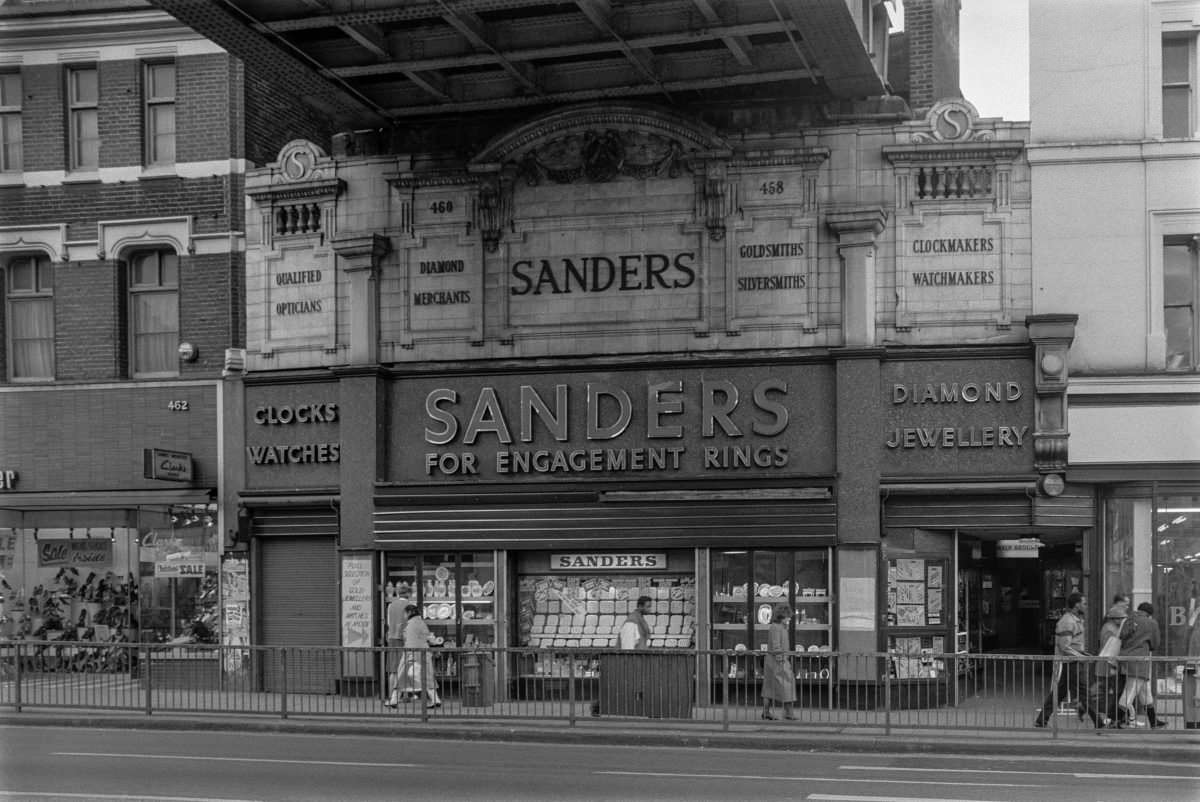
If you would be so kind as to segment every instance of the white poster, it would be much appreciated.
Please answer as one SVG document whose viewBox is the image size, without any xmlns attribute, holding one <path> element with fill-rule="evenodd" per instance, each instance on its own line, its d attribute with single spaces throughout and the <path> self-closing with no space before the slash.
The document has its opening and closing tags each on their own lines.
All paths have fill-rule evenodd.
<svg viewBox="0 0 1200 802">
<path fill-rule="evenodd" d="M 367 555 L 343 555 L 341 563 L 341 611 L 342 645 L 346 647 L 368 647 L 372 645 L 373 622 L 372 572 L 371 557 Z"/>
</svg>

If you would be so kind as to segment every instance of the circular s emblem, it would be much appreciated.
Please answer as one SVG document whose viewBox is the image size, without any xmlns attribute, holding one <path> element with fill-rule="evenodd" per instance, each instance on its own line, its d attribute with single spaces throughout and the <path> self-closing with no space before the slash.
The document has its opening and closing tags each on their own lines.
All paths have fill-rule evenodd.
<svg viewBox="0 0 1200 802">
<path fill-rule="evenodd" d="M 290 182 L 296 182 L 312 178 L 319 161 L 327 155 L 315 144 L 306 140 L 292 140 L 279 153 L 278 162 L 283 179 Z"/>
</svg>

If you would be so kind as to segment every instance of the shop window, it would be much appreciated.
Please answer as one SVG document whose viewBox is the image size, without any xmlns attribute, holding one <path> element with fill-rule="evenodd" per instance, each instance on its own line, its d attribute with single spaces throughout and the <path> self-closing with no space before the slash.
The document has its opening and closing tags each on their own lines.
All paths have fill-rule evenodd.
<svg viewBox="0 0 1200 802">
<path fill-rule="evenodd" d="M 1176 371 L 1195 370 L 1198 366 L 1198 355 L 1200 351 L 1200 333 L 1197 329 L 1197 310 L 1200 306 L 1200 234 L 1184 238 L 1168 238 L 1164 244 L 1163 267 L 1163 314 L 1166 345 L 1166 369 Z"/>
<path fill-rule="evenodd" d="M 792 550 L 733 550 L 711 551 L 712 625 L 712 650 L 746 652 L 746 657 L 734 657 L 728 664 L 729 680 L 758 683 L 762 678 L 762 657 L 758 654 L 766 649 L 769 626 L 777 610 L 787 606 L 794 611 L 788 643 L 796 652 L 813 653 L 814 657 L 794 661 L 798 680 L 829 680 L 832 667 L 829 660 L 819 655 L 832 649 L 831 613 L 833 601 L 830 551 L 826 549 Z M 724 663 L 715 657 L 713 680 L 720 682 Z"/>
<path fill-rule="evenodd" d="M 218 643 L 220 634 L 219 577 L 219 538 L 215 522 L 216 510 L 212 505 L 185 505 L 174 509 L 158 525 L 143 532 L 139 540 L 140 610 L 140 639 L 147 642 L 202 643 Z"/>
<path fill-rule="evenodd" d="M 1162 118 L 1163 136 L 1167 138 L 1183 138 L 1192 137 L 1196 129 L 1196 60 L 1197 40 L 1195 36 L 1169 35 L 1162 38 Z"/>
<path fill-rule="evenodd" d="M 1138 536 L 1137 531 L 1148 526 L 1150 502 L 1148 498 L 1110 498 L 1105 501 L 1104 510 L 1106 579 L 1105 596 L 1100 601 L 1107 604 L 1115 594 L 1130 594 L 1135 586 L 1135 558 L 1136 540 L 1145 543 L 1145 536 Z"/>
<path fill-rule="evenodd" d="M 150 165 L 165 165 L 175 163 L 175 90 L 176 72 L 174 63 L 153 63 L 145 65 L 144 78 L 145 164 Z"/>
<path fill-rule="evenodd" d="M 1157 496 L 1155 506 L 1155 614 L 1163 634 L 1162 655 L 1200 657 L 1200 491 L 1188 494 Z"/>
<path fill-rule="evenodd" d="M 50 380 L 54 378 L 54 317 L 53 272 L 49 259 L 43 255 L 17 256 L 9 262 L 7 268 L 7 318 L 9 374 L 12 381 Z"/>
<path fill-rule="evenodd" d="M 98 106 L 99 102 L 98 71 L 95 67 L 70 68 L 67 73 L 69 165 L 71 171 L 94 171 L 99 169 L 99 143 Z"/>
<path fill-rule="evenodd" d="M 155 249 L 132 253 L 128 260 L 130 365 L 132 376 L 136 378 L 178 375 L 179 316 L 179 260 L 177 255 L 169 249 Z"/>
<path fill-rule="evenodd" d="M 0 172 L 21 172 L 23 163 L 22 148 L 22 84 L 20 72 L 6 72 L 0 74 Z"/>
<path fill-rule="evenodd" d="M 385 604 L 395 598 L 406 599 L 418 605 L 433 634 L 442 638 L 447 649 L 495 646 L 496 641 L 497 591 L 494 553 L 490 551 L 477 552 L 442 552 L 417 554 L 389 554 L 386 561 Z M 458 662 L 461 655 L 448 651 L 435 654 L 435 667 L 439 680 L 453 680 L 458 678 L 461 668 Z"/>
</svg>

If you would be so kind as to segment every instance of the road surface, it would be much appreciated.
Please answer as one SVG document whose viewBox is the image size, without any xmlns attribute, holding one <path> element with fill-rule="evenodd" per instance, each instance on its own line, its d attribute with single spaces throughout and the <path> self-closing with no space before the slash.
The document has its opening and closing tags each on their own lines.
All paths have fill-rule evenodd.
<svg viewBox="0 0 1200 802">
<path fill-rule="evenodd" d="M 1009 802 L 1013 800 L 1109 802 L 1197 802 L 1200 798 L 1200 763 L 1091 759 L 1084 753 L 1071 758 L 826 753 L 486 742 L 372 736 L 109 729 L 16 726 L 0 728 L 0 801 L 60 802 L 254 802 L 456 800 L 809 800 L 813 802 Z"/>
</svg>

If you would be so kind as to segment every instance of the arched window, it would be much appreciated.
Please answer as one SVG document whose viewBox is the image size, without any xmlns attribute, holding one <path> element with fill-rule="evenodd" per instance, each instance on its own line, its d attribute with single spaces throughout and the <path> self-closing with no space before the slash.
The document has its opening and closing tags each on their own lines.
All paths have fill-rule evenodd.
<svg viewBox="0 0 1200 802">
<path fill-rule="evenodd" d="M 178 283 L 179 261 L 177 254 L 169 249 L 131 251 L 127 258 L 129 298 L 129 334 L 131 375 L 135 378 L 178 374 L 179 317 Z"/>
<path fill-rule="evenodd" d="M 49 258 L 43 254 L 17 256 L 9 260 L 7 267 L 7 333 L 9 376 L 12 381 L 52 380 L 54 376 L 54 319 L 53 274 Z"/>
</svg>

